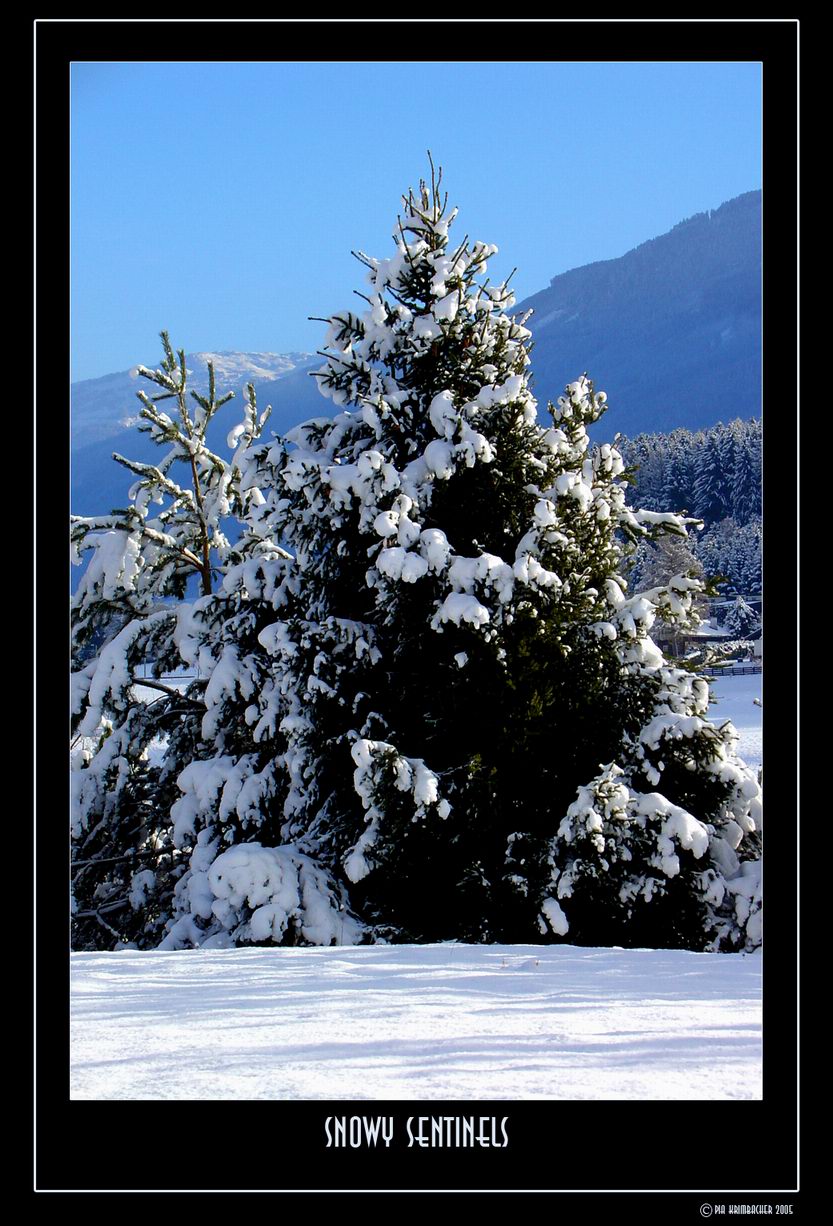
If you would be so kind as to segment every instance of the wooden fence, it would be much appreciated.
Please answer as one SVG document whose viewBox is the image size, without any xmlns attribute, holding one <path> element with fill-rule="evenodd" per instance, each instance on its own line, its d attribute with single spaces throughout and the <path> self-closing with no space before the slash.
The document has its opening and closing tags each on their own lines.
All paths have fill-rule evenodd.
<svg viewBox="0 0 833 1226">
<path fill-rule="evenodd" d="M 737 664 L 722 666 L 713 666 L 704 668 L 699 670 L 702 674 L 710 676 L 737 675 L 753 675 L 762 673 L 762 666 L 759 664 L 753 664 Z"/>
</svg>

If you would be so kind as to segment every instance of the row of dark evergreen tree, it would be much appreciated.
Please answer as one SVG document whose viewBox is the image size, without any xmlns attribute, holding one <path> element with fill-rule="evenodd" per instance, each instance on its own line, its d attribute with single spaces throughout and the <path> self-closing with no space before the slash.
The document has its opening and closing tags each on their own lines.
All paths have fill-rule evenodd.
<svg viewBox="0 0 833 1226">
<path fill-rule="evenodd" d="M 748 599 L 759 599 L 762 595 L 762 525 L 760 519 L 754 519 L 743 525 L 739 525 L 732 519 L 725 519 L 706 529 L 692 540 L 693 551 L 702 565 L 705 575 L 723 577 L 717 588 L 724 597 L 743 596 Z"/>
<path fill-rule="evenodd" d="M 761 518 L 761 479 L 762 435 L 760 419 L 736 420 L 697 431 L 679 428 L 667 433 L 644 433 L 629 439 L 620 437 L 617 443 L 627 463 L 635 467 L 637 495 L 641 503 L 662 510 L 682 510 L 702 520 L 707 527 L 730 518 L 740 527 Z"/>
<path fill-rule="evenodd" d="M 762 593 L 761 453 L 762 436 L 760 419 L 736 420 L 696 432 L 681 428 L 668 433 L 644 433 L 632 439 L 620 438 L 617 443 L 627 463 L 634 468 L 635 496 L 641 503 L 662 510 L 683 507 L 703 522 L 703 530 L 690 535 L 687 546 L 707 577 L 718 579 L 718 591 L 725 597 L 759 598 Z M 632 575 L 639 582 L 646 553 L 643 548 Z"/>
</svg>

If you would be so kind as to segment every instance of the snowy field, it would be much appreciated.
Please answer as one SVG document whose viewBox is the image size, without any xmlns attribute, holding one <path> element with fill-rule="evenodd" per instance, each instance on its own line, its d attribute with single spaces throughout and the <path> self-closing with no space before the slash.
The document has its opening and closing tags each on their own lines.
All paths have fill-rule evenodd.
<svg viewBox="0 0 833 1226">
<path fill-rule="evenodd" d="M 761 1097 L 761 961 L 758 956 L 702 954 L 668 951 L 444 944 L 431 946 L 106 953 L 72 955 L 71 1096 L 77 1099 L 616 1099 L 745 1099 Z M 712 719 L 730 718 L 740 733 L 740 753 L 756 769 L 761 763 L 760 675 L 715 679 Z"/>
<path fill-rule="evenodd" d="M 667 951 L 447 944 L 443 945 L 160 952 L 81 953 L 73 955 L 71 1096 L 76 1099 L 543 1099 L 753 1099 L 761 1096 L 760 957 Z"/>
<path fill-rule="evenodd" d="M 738 750 L 741 756 L 756 772 L 762 766 L 762 707 L 755 705 L 755 700 L 760 701 L 762 696 L 762 673 L 758 674 L 709 678 L 711 691 L 717 701 L 710 709 L 709 718 L 717 723 L 730 718 L 739 734 Z"/>
</svg>

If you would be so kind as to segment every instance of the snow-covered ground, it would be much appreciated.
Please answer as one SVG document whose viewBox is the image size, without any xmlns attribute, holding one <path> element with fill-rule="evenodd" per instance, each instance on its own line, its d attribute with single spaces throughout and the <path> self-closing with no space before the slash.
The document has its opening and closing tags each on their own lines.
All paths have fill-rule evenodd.
<svg viewBox="0 0 833 1226">
<path fill-rule="evenodd" d="M 76 1099 L 542 1099 L 752 1099 L 761 1097 L 761 957 L 669 951 L 443 944 L 439 945 L 74 954 L 72 958 L 71 1096 Z"/>
<path fill-rule="evenodd" d="M 762 694 L 762 673 L 745 675 L 710 678 L 710 688 L 717 701 L 710 709 L 709 718 L 718 724 L 727 718 L 731 720 L 739 734 L 738 751 L 747 764 L 757 771 L 762 766 L 762 707 L 754 703 L 756 699 L 760 702 Z"/>
<path fill-rule="evenodd" d="M 82 954 L 72 955 L 72 1097 L 80 1099 L 231 1098 L 318 1099 L 716 1099 L 761 1097 L 761 959 L 757 956 L 638 950 L 446 944 L 442 945 Z M 761 675 L 714 679 L 712 719 L 730 718 L 740 734 L 740 754 L 756 769 L 761 763 Z"/>
</svg>

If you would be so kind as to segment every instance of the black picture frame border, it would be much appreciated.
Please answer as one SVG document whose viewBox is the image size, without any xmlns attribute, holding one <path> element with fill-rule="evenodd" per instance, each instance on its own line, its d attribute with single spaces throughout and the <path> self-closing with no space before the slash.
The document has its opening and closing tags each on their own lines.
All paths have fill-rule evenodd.
<svg viewBox="0 0 833 1226">
<path fill-rule="evenodd" d="M 587 1197 L 602 1198 L 604 1211 L 638 1207 L 644 1220 L 681 1220 L 711 1200 L 795 1202 L 798 1184 L 795 873 L 797 757 L 779 716 L 795 702 L 796 607 L 788 600 L 766 599 L 778 575 L 788 574 L 796 543 L 783 528 L 782 439 L 798 432 L 797 406 L 784 392 L 797 384 L 797 21 L 627 20 L 468 22 L 313 21 L 265 22 L 130 22 L 103 18 L 78 21 L 38 19 L 34 28 L 35 101 L 37 395 L 35 405 L 37 531 L 35 536 L 36 766 L 35 983 L 37 994 L 34 1190 L 41 1193 L 270 1194 L 298 1197 L 373 1193 L 375 1208 L 402 1194 L 465 1194 L 479 1200 L 498 1192 L 558 1196 L 558 1210 L 587 1209 Z M 409 49 L 473 47 L 472 59 L 531 60 L 743 60 L 763 63 L 764 356 L 763 361 L 765 597 L 764 760 L 767 773 L 768 853 L 778 866 L 777 893 L 768 901 L 764 971 L 764 1096 L 760 1102 L 364 1102 L 79 1102 L 68 1099 L 69 962 L 65 908 L 68 857 L 64 846 L 66 778 L 54 764 L 65 760 L 62 684 L 66 674 L 65 608 L 61 593 L 69 590 L 69 564 L 61 561 L 53 515 L 63 489 L 68 510 L 69 398 L 68 66 L 77 59 L 248 60 L 285 59 L 288 44 L 303 49 L 298 59 L 344 60 L 435 59 L 435 54 L 411 55 Z M 511 1143 L 507 1150 L 324 1151 L 323 1118 L 350 1113 L 395 1115 L 400 1136 L 408 1114 L 509 1115 Z"/>
</svg>

